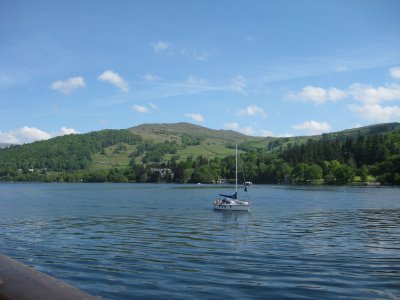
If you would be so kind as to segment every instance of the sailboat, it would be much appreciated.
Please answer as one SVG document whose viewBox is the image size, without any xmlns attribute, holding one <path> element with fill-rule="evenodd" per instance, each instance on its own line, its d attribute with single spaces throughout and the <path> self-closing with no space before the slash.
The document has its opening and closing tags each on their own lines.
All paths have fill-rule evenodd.
<svg viewBox="0 0 400 300">
<path fill-rule="evenodd" d="M 236 146 L 236 153 L 235 176 L 235 192 L 233 195 L 229 195 L 219 194 L 219 197 L 213 202 L 214 210 L 233 211 L 249 211 L 250 207 L 249 201 L 239 200 L 237 196 L 238 194 L 238 172 L 237 168 L 238 164 L 238 157 L 237 144 Z M 245 187 L 245 191 L 247 191 L 246 185 Z"/>
</svg>

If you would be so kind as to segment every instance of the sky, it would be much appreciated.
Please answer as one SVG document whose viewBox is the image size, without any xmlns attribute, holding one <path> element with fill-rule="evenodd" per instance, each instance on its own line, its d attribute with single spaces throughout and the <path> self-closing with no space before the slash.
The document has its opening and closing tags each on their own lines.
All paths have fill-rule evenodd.
<svg viewBox="0 0 400 300">
<path fill-rule="evenodd" d="M 104 0 L 66 1 L 43 0 L 39 1 L 1 0 L 0 5 L 0 143 L 25 143 L 71 133 L 83 133 L 105 129 L 123 129 L 146 123 L 164 123 L 189 122 L 213 129 L 229 129 L 255 136 L 289 136 L 312 135 L 379 123 L 400 121 L 400 1 L 396 0 L 270 0 L 184 0 L 108 1 Z"/>
</svg>

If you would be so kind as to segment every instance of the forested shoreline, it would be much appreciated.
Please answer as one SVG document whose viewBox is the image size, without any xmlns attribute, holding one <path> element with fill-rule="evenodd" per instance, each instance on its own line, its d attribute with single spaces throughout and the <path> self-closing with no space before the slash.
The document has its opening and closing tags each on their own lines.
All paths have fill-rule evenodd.
<svg viewBox="0 0 400 300">
<path fill-rule="evenodd" d="M 182 158 L 178 155 L 178 151 L 192 145 L 199 145 L 202 139 L 183 135 L 181 144 L 171 141 L 158 142 L 143 140 L 141 136 L 133 134 L 127 130 L 105 130 L 88 134 L 59 137 L 45 142 L 36 142 L 28 145 L 18 146 L 0 150 L 0 181 L 76 182 L 130 182 L 203 183 L 230 182 L 235 176 L 234 172 L 235 163 L 232 155 L 209 158 L 201 155 Z M 245 175 L 244 180 L 260 184 L 343 184 L 377 182 L 384 185 L 400 185 L 400 130 L 388 133 L 331 138 L 330 136 L 323 136 L 319 139 L 309 139 L 303 143 L 289 143 L 284 147 L 276 147 L 272 149 L 252 147 L 246 142 L 239 144 L 241 173 Z M 129 152 L 129 160 L 126 164 L 104 169 L 92 169 L 94 155 L 106 155 L 106 148 L 115 145 L 114 152 L 119 151 Z"/>
</svg>

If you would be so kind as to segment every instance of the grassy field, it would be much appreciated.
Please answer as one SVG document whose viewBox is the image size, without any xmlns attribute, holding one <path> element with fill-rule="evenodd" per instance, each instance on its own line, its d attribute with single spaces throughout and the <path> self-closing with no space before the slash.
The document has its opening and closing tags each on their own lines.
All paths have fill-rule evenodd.
<svg viewBox="0 0 400 300">
<path fill-rule="evenodd" d="M 235 154 L 235 150 L 233 149 L 229 149 L 222 145 L 214 144 L 200 144 L 202 145 L 190 146 L 189 146 L 182 150 L 178 151 L 177 155 L 179 155 L 181 159 L 185 159 L 189 156 L 191 156 L 196 157 L 201 155 L 202 156 L 209 158 L 220 157 L 224 157 L 229 155 L 233 155 Z"/>
<path fill-rule="evenodd" d="M 98 153 L 93 156 L 93 161 L 92 165 L 89 169 L 90 172 L 94 171 L 107 169 L 111 169 L 115 167 L 121 167 L 128 166 L 131 159 L 132 158 L 128 156 L 135 150 L 135 146 L 130 145 L 126 143 L 122 143 L 105 148 L 104 149 L 104 154 Z"/>
</svg>

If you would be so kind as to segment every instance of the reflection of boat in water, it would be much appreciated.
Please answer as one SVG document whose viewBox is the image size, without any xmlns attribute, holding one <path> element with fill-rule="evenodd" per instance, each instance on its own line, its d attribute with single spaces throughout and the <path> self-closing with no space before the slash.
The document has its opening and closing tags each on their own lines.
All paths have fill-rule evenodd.
<svg viewBox="0 0 400 300">
<path fill-rule="evenodd" d="M 236 158 L 235 179 L 235 193 L 232 195 L 227 195 L 219 194 L 219 198 L 217 198 L 214 202 L 214 210 L 233 211 L 249 211 L 250 207 L 250 205 L 248 201 L 240 200 L 237 198 L 237 184 L 238 180 L 237 161 L 238 156 L 237 155 L 237 144 L 236 146 Z M 247 189 L 245 185 L 245 190 L 247 193 Z"/>
</svg>

